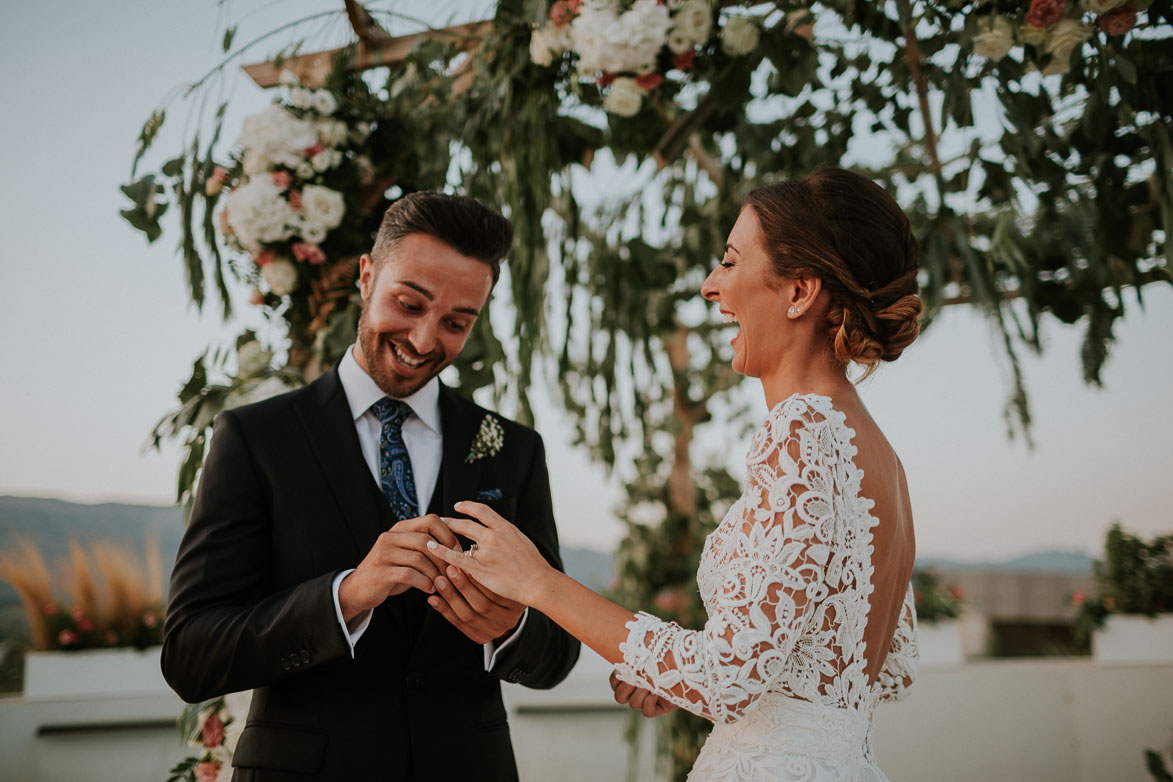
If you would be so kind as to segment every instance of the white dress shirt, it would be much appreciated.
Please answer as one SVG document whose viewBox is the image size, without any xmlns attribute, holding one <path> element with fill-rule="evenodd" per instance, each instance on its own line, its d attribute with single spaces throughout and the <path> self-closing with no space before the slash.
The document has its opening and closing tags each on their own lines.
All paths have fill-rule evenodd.
<svg viewBox="0 0 1173 782">
<path fill-rule="evenodd" d="M 442 465 L 443 445 L 439 407 L 439 381 L 434 377 L 416 392 L 402 399 L 413 411 L 402 425 L 402 436 L 408 452 L 417 493 L 417 507 L 423 516 L 431 502 Z M 370 407 L 386 395 L 355 360 L 351 346 L 339 364 L 339 375 L 354 422 L 362 454 L 375 483 L 379 486 L 379 460 L 381 423 Z M 338 598 L 339 585 L 353 569 L 338 574 L 331 585 L 337 618 L 349 643 L 352 659 L 355 645 L 370 623 L 371 611 L 359 615 L 349 625 L 344 621 Z M 499 645 L 489 642 L 485 644 L 485 669 L 490 670 L 498 653 L 509 645 L 520 633 L 528 613 L 527 609 L 513 634 Z"/>
</svg>

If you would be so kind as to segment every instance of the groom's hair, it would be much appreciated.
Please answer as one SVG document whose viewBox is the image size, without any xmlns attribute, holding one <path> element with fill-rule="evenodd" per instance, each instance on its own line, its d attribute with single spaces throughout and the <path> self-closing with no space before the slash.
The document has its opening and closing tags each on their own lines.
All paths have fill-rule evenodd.
<svg viewBox="0 0 1173 782">
<path fill-rule="evenodd" d="M 430 191 L 416 191 L 395 201 L 385 213 L 370 254 L 378 269 L 392 256 L 397 243 L 407 235 L 415 233 L 426 234 L 444 243 L 462 255 L 483 261 L 491 267 L 494 286 L 499 278 L 501 262 L 511 247 L 513 236 L 512 224 L 501 215 L 471 198 Z"/>
</svg>

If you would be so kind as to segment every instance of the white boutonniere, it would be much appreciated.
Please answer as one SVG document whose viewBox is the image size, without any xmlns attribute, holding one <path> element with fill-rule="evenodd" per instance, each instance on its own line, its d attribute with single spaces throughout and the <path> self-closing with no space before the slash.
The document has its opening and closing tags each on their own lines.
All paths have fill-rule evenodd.
<svg viewBox="0 0 1173 782">
<path fill-rule="evenodd" d="M 466 459 L 466 463 L 472 463 L 480 459 L 496 455 L 501 449 L 504 442 L 503 430 L 493 415 L 486 415 L 483 420 Z"/>
</svg>

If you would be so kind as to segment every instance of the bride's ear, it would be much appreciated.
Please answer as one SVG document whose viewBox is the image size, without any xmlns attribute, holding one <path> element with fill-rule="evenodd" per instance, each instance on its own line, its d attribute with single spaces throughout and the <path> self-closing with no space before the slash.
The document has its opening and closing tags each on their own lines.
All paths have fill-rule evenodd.
<svg viewBox="0 0 1173 782">
<path fill-rule="evenodd" d="M 799 277 L 790 279 L 789 294 L 786 303 L 788 317 L 792 319 L 800 317 L 811 309 L 817 304 L 822 288 L 822 282 L 820 278 L 814 277 Z"/>
</svg>

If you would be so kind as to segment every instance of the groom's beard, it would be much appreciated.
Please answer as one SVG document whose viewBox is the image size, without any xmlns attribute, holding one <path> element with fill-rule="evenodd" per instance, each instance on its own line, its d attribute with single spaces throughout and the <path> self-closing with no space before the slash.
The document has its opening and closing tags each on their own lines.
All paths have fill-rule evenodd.
<svg viewBox="0 0 1173 782">
<path fill-rule="evenodd" d="M 371 377 L 379 388 L 389 396 L 402 399 L 417 391 L 451 363 L 439 347 L 425 356 L 419 357 L 411 347 L 405 332 L 401 335 L 377 332 L 370 325 L 365 305 L 361 311 L 358 327 L 359 344 Z M 424 364 L 420 366 L 419 373 L 406 377 L 397 372 L 392 354 L 393 344 L 413 358 L 423 358 Z"/>
</svg>

